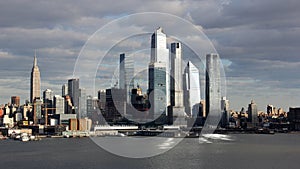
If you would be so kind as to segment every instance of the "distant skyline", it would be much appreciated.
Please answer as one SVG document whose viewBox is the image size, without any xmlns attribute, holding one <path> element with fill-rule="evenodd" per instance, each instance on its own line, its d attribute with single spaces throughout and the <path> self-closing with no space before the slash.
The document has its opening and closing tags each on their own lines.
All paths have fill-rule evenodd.
<svg viewBox="0 0 300 169">
<path fill-rule="evenodd" d="M 41 92 L 49 88 L 56 94 L 61 95 L 61 88 L 72 76 L 75 62 L 82 46 L 93 33 L 104 25 L 117 18 L 138 12 L 158 12 L 169 13 L 183 18 L 190 21 L 201 29 L 213 43 L 225 66 L 225 71 L 227 79 L 227 97 L 231 109 L 238 110 L 242 107 L 246 108 L 253 98 L 259 110 L 266 111 L 267 104 L 271 104 L 278 108 L 282 107 L 286 112 L 290 106 L 300 106 L 300 56 L 300 20 L 300 2 L 296 0 L 266 0 L 262 1 L 256 0 L 209 0 L 195 1 L 191 0 L 175 1 L 145 1 L 127 0 L 116 3 L 90 0 L 76 1 L 67 0 L 63 1 L 37 1 L 26 0 L 22 1 L 0 1 L 0 105 L 10 102 L 11 96 L 21 96 L 21 103 L 30 98 L 30 75 L 35 48 L 37 51 L 37 56 L 41 79 Z M 175 30 L 184 28 L 173 27 Z"/>
</svg>

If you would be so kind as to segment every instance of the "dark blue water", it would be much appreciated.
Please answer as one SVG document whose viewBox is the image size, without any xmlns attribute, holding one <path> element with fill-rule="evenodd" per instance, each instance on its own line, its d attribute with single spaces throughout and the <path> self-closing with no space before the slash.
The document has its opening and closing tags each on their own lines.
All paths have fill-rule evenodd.
<svg viewBox="0 0 300 169">
<path fill-rule="evenodd" d="M 0 168 L 7 169 L 13 168 L 48 169 L 67 169 L 65 168 L 76 169 L 98 168 L 105 169 L 155 169 L 159 168 L 164 169 L 179 169 L 183 168 L 212 169 L 284 169 L 282 168 L 296 169 L 300 169 L 300 134 L 256 135 L 231 135 L 232 141 L 216 140 L 212 140 L 211 143 L 203 143 L 199 144 L 199 139 L 193 138 L 185 139 L 174 148 L 163 154 L 154 157 L 138 159 L 127 158 L 114 155 L 102 149 L 88 138 L 56 139 L 45 139 L 35 142 L 22 142 L 11 140 L 0 141 Z"/>
</svg>

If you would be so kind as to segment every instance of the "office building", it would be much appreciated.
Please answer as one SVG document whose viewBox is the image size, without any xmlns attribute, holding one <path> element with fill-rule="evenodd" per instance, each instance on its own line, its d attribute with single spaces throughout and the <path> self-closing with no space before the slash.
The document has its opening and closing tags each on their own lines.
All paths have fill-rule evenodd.
<svg viewBox="0 0 300 169">
<path fill-rule="evenodd" d="M 73 103 L 72 105 L 71 97 L 69 95 L 65 95 L 67 96 L 64 96 L 65 102 L 65 107 L 64 105 L 65 109 L 64 113 L 67 114 L 76 114 L 74 108 Z"/>
<path fill-rule="evenodd" d="M 222 114 L 221 125 L 222 127 L 226 127 L 229 123 L 229 116 L 230 118 L 229 111 L 229 100 L 226 99 L 226 97 L 222 97 L 221 102 L 221 110 Z"/>
<path fill-rule="evenodd" d="M 125 107 L 126 103 L 126 98 L 124 92 L 126 91 L 122 89 L 112 88 L 110 89 L 106 89 L 106 102 L 105 111 L 104 115 L 103 115 L 107 122 L 117 121 L 119 120 L 126 115 L 126 111 Z"/>
<path fill-rule="evenodd" d="M 151 55 L 149 67 L 149 77 L 148 75 L 149 81 L 149 89 L 148 93 L 151 106 L 150 109 L 151 118 L 155 119 L 162 115 L 167 115 L 167 108 L 170 104 L 170 79 L 169 56 L 169 50 L 167 47 L 167 40 L 166 35 L 163 31 L 162 28 L 158 28 L 151 36 Z"/>
<path fill-rule="evenodd" d="M 199 71 L 197 67 L 191 62 L 189 61 L 187 64 L 187 65 L 184 72 L 184 99 L 185 109 L 187 114 L 192 117 L 197 117 L 199 112 L 199 104 L 201 99 L 200 96 L 200 88 Z"/>
<path fill-rule="evenodd" d="M 63 97 L 67 95 L 68 95 L 68 85 L 67 84 L 63 84 L 62 87 L 62 95 Z"/>
<path fill-rule="evenodd" d="M 41 99 L 36 97 L 35 98 L 33 101 L 33 120 L 34 124 L 40 124 L 42 117 L 42 105 L 43 103 Z"/>
<path fill-rule="evenodd" d="M 183 81 L 182 61 L 182 48 L 181 43 L 177 42 L 171 44 L 171 60 L 170 58 L 171 63 L 170 76 L 171 74 L 170 83 L 170 96 L 171 96 L 170 100 L 171 104 L 173 107 L 173 116 L 179 116 L 183 117 L 185 114 L 185 112 L 183 100 L 183 85 L 182 81 Z"/>
<path fill-rule="evenodd" d="M 54 114 L 64 114 L 65 112 L 65 100 L 62 96 L 58 95 L 54 95 L 53 100 L 53 107 L 55 108 L 54 112 L 56 113 Z"/>
<path fill-rule="evenodd" d="M 104 110 L 105 109 L 106 99 L 106 90 L 99 90 L 98 93 L 99 106 L 100 110 Z"/>
<path fill-rule="evenodd" d="M 68 95 L 70 96 L 73 107 L 75 111 L 75 115 L 76 113 L 79 118 L 79 99 L 80 95 L 79 84 L 79 79 L 77 78 L 73 79 L 69 79 L 68 82 Z"/>
<path fill-rule="evenodd" d="M 290 127 L 292 131 L 293 130 L 299 131 L 300 129 L 300 107 L 290 107 L 289 110 L 288 115 L 288 119 L 290 123 Z"/>
<path fill-rule="evenodd" d="M 35 53 L 33 65 L 31 73 L 30 94 L 30 101 L 32 104 L 35 98 L 40 98 L 40 87 L 41 83 L 40 78 L 40 73 L 39 68 L 37 64 L 37 62 L 36 53 Z"/>
<path fill-rule="evenodd" d="M 256 102 L 255 104 L 253 100 L 251 100 L 251 102 L 248 106 L 248 122 L 252 123 L 253 127 L 255 127 L 258 123 L 258 112 Z"/>
<path fill-rule="evenodd" d="M 47 90 L 43 91 L 43 98 L 44 108 L 53 108 L 53 91 L 49 89 L 45 89 Z M 48 114 L 53 114 L 53 110 L 49 109 L 51 110 L 47 110 L 48 112 Z"/>
<path fill-rule="evenodd" d="M 166 75 L 166 67 L 165 63 L 153 63 L 149 65 L 149 90 L 150 112 L 150 118 L 154 120 L 161 116 L 162 115 L 167 115 L 167 97 L 168 99 L 167 93 L 167 89 L 166 84 L 167 86 Z"/>
<path fill-rule="evenodd" d="M 119 88 L 122 89 L 126 90 L 126 100 L 128 104 L 130 101 L 130 93 L 131 91 L 134 86 L 134 62 L 132 58 L 130 57 L 125 55 L 125 53 L 121 53 L 123 54 L 120 54 L 119 73 Z"/>
<path fill-rule="evenodd" d="M 86 102 L 87 99 L 86 94 L 86 90 L 84 88 L 80 88 L 79 90 L 80 94 L 79 101 L 79 111 L 77 115 L 78 115 L 77 117 L 78 119 L 87 117 L 87 112 L 86 107 L 87 109 Z"/>
<path fill-rule="evenodd" d="M 165 63 L 165 68 L 166 74 L 165 72 L 166 78 L 166 91 L 167 101 L 167 105 L 170 105 L 170 78 L 169 55 L 169 50 L 167 47 L 167 39 L 166 35 L 161 27 L 157 28 L 151 37 L 151 52 L 150 63 Z"/>
<path fill-rule="evenodd" d="M 207 117 L 210 113 L 214 112 L 214 116 L 220 116 L 221 114 L 221 90 L 220 71 L 220 59 L 218 54 L 207 54 L 206 57 L 206 111 Z"/>
</svg>

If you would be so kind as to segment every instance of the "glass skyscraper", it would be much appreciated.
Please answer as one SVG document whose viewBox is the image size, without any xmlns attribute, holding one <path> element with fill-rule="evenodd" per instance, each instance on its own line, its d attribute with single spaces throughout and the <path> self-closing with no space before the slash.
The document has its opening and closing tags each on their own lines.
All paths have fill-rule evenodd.
<svg viewBox="0 0 300 169">
<path fill-rule="evenodd" d="M 184 92 L 185 100 L 185 107 L 186 111 L 189 115 L 196 118 L 199 112 L 199 107 L 201 99 L 200 96 L 200 86 L 199 71 L 197 67 L 190 61 L 189 61 L 185 69 L 184 76 L 184 88 L 185 94 Z"/>
<path fill-rule="evenodd" d="M 209 113 L 214 112 L 215 115 L 220 115 L 221 113 L 221 90 L 220 71 L 220 59 L 218 54 L 217 54 L 211 53 L 213 54 L 207 54 L 206 57 L 206 112 L 208 117 Z M 220 114 L 215 114 L 215 113 L 219 113 Z"/>
<path fill-rule="evenodd" d="M 152 118 L 156 118 L 163 114 L 167 115 L 167 108 L 170 104 L 170 79 L 169 56 L 169 50 L 167 47 L 167 40 L 166 35 L 160 27 L 152 34 L 151 41 L 151 57 L 149 67 L 149 94 L 149 98 L 151 106 L 150 111 Z"/>
<path fill-rule="evenodd" d="M 55 112 L 55 114 L 64 114 L 65 99 L 59 95 L 54 95 L 53 100 L 53 104 L 56 109 L 54 110 Z"/>
<path fill-rule="evenodd" d="M 122 89 L 126 90 L 126 94 L 127 102 L 128 104 L 130 101 L 131 90 L 133 89 L 134 85 L 134 62 L 132 58 L 127 56 L 123 53 L 124 54 L 120 54 L 119 72 L 119 88 Z"/>
<path fill-rule="evenodd" d="M 258 112 L 256 103 L 252 100 L 251 101 L 251 102 L 248 106 L 248 121 L 252 123 L 253 126 L 256 126 L 258 123 L 258 119 L 257 115 L 258 117 Z"/>
<path fill-rule="evenodd" d="M 167 47 L 167 39 L 166 35 L 161 27 L 157 28 L 151 37 L 151 57 L 150 59 L 151 63 L 165 63 L 166 79 L 166 89 L 167 105 L 170 105 L 170 76 L 169 57 L 169 50 Z"/>
<path fill-rule="evenodd" d="M 75 79 L 69 79 L 68 82 L 68 94 L 71 98 L 71 100 L 75 110 L 75 112 L 78 116 L 79 118 L 79 99 L 80 95 L 79 84 L 79 79 L 77 78 Z"/>
<path fill-rule="evenodd" d="M 151 118 L 157 119 L 161 114 L 166 114 L 167 103 L 167 99 L 166 95 L 167 91 L 166 82 L 166 67 L 165 63 L 153 63 L 149 65 L 149 98 L 151 106 L 150 108 L 151 112 Z"/>
<path fill-rule="evenodd" d="M 173 108 L 173 116 L 179 116 L 183 117 L 185 114 L 184 106 L 183 101 L 183 85 L 182 80 L 183 76 L 182 67 L 182 48 L 181 43 L 177 42 L 175 43 L 171 43 L 171 60 L 170 58 L 171 63 L 171 67 L 170 71 L 171 76 L 170 81 L 170 94 L 171 98 L 170 99 L 171 105 Z"/>
</svg>

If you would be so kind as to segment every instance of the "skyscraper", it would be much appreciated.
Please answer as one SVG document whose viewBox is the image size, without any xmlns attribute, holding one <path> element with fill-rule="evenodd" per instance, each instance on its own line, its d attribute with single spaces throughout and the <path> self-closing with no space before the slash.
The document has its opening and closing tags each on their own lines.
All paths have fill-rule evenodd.
<svg viewBox="0 0 300 169">
<path fill-rule="evenodd" d="M 119 78 L 119 88 L 122 89 L 126 90 L 126 94 L 127 102 L 128 104 L 130 101 L 130 95 L 131 91 L 134 86 L 134 63 L 132 58 L 125 55 L 125 53 L 121 53 L 123 54 L 120 54 Z"/>
<path fill-rule="evenodd" d="M 42 107 L 41 107 L 43 102 L 42 101 L 40 98 L 36 97 L 35 98 L 33 101 L 33 106 L 34 104 L 33 109 L 33 118 L 34 124 L 39 124 L 40 120 L 41 122 L 42 116 Z"/>
<path fill-rule="evenodd" d="M 167 94 L 166 88 L 167 90 L 166 83 L 166 68 L 165 63 L 153 63 L 149 65 L 149 97 L 151 108 L 150 106 L 151 113 L 151 117 L 149 118 L 154 118 L 154 119 L 158 118 L 161 114 L 167 115 L 167 97 L 166 92 Z"/>
<path fill-rule="evenodd" d="M 163 63 L 165 64 L 166 78 L 166 86 L 167 106 L 170 105 L 170 76 L 169 57 L 169 50 L 167 47 L 167 40 L 166 35 L 161 27 L 157 28 L 151 37 L 151 55 L 150 62 L 153 63 Z"/>
<path fill-rule="evenodd" d="M 39 68 L 37 64 L 37 62 L 36 53 L 35 53 L 33 65 L 31 75 L 30 92 L 30 101 L 32 104 L 35 98 L 40 98 L 40 83 L 41 85 L 40 78 L 40 73 Z"/>
<path fill-rule="evenodd" d="M 229 100 L 226 99 L 226 97 L 222 97 L 221 102 L 221 108 L 222 116 L 221 125 L 222 127 L 226 127 L 226 126 L 229 122 L 229 113 L 228 115 L 229 111 Z"/>
<path fill-rule="evenodd" d="M 79 79 L 77 78 L 73 78 L 75 79 L 69 79 L 68 82 L 68 94 L 71 98 L 72 104 L 74 106 L 75 112 L 79 117 L 79 99 L 80 95 L 79 84 Z"/>
<path fill-rule="evenodd" d="M 177 42 L 178 43 L 172 43 L 171 46 L 171 81 L 170 85 L 171 87 L 171 105 L 177 107 L 183 107 L 183 93 L 182 74 L 183 74 L 182 69 L 182 52 L 181 43 Z"/>
<path fill-rule="evenodd" d="M 64 114 L 65 107 L 64 109 L 65 103 L 65 99 L 59 95 L 54 95 L 53 100 L 53 105 L 56 109 L 55 110 L 55 114 Z"/>
<path fill-rule="evenodd" d="M 190 60 L 187 64 L 186 69 L 185 67 L 184 78 L 185 82 L 184 83 L 184 88 L 185 94 L 184 92 L 185 99 L 184 97 L 186 111 L 189 115 L 193 117 L 197 117 L 199 112 L 199 106 L 201 98 L 200 97 L 200 86 L 199 71 L 197 67 L 195 67 Z"/>
<path fill-rule="evenodd" d="M 162 28 L 158 28 L 152 35 L 151 40 L 151 57 L 149 67 L 149 94 L 149 98 L 151 106 L 150 110 L 151 118 L 158 118 L 161 114 L 167 115 L 167 108 L 170 104 L 170 77 L 169 72 L 170 74 L 169 67 L 169 50 L 167 49 L 166 36 L 163 32 Z"/>
<path fill-rule="evenodd" d="M 171 67 L 170 72 L 171 76 L 170 81 L 170 93 L 171 99 L 170 97 L 170 102 L 173 107 L 173 116 L 179 116 L 183 117 L 185 114 L 184 106 L 183 101 L 183 91 L 182 74 L 183 76 L 182 67 L 182 50 L 181 43 L 177 42 L 171 44 L 171 60 L 170 58 L 171 63 Z"/>
<path fill-rule="evenodd" d="M 106 90 L 99 90 L 98 93 L 99 106 L 100 110 L 104 110 L 105 109 L 106 99 Z"/>
<path fill-rule="evenodd" d="M 207 54 L 206 57 L 206 109 L 207 117 L 211 112 L 220 113 L 214 115 L 221 115 L 221 91 L 220 72 L 220 62 L 219 55 L 217 54 L 212 54 L 214 53 L 210 54 Z"/>
<path fill-rule="evenodd" d="M 45 89 L 47 90 L 43 91 L 43 97 L 44 103 L 47 103 L 47 101 L 52 101 L 53 99 L 53 91 L 50 89 Z"/>
<path fill-rule="evenodd" d="M 257 106 L 252 99 L 251 102 L 248 106 L 248 122 L 252 123 L 253 126 L 256 126 L 258 123 L 258 113 Z"/>
<path fill-rule="evenodd" d="M 47 90 L 43 91 L 43 97 L 44 107 L 47 108 L 52 108 L 53 104 L 53 91 L 49 89 L 45 89 Z M 48 114 L 53 114 L 53 111 L 51 110 L 47 110 L 48 112 Z"/>
<path fill-rule="evenodd" d="M 86 115 L 87 111 L 86 100 L 87 100 L 86 95 L 86 90 L 84 88 L 80 88 L 79 91 L 80 94 L 79 99 L 79 114 L 76 116 L 79 118 L 83 118 L 87 117 L 87 113 Z"/>
<path fill-rule="evenodd" d="M 67 84 L 63 84 L 62 87 L 62 96 L 64 96 L 68 95 L 68 85 Z"/>
</svg>

